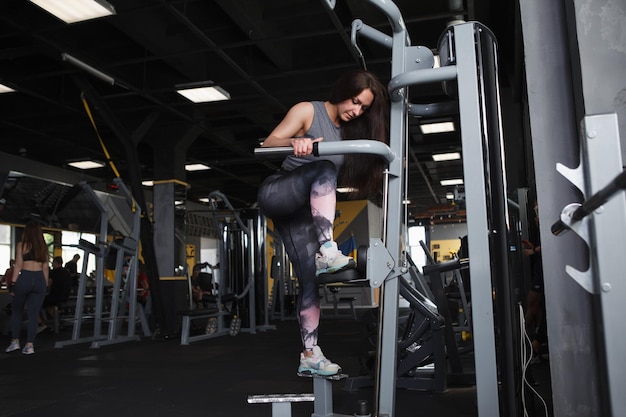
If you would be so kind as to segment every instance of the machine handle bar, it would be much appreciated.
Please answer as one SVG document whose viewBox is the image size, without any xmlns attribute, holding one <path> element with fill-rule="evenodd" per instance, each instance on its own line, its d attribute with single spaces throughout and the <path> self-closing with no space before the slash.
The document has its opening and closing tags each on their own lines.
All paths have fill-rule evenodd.
<svg viewBox="0 0 626 417">
<path fill-rule="evenodd" d="M 335 142 L 317 142 L 313 144 L 313 155 L 320 156 L 346 154 L 369 154 L 378 155 L 384 158 L 388 162 L 395 160 L 396 156 L 391 150 L 389 146 L 382 142 L 364 139 L 357 140 L 347 140 Z M 254 152 L 256 157 L 273 157 L 293 155 L 293 147 L 286 147 L 277 147 L 255 148 Z"/>
</svg>

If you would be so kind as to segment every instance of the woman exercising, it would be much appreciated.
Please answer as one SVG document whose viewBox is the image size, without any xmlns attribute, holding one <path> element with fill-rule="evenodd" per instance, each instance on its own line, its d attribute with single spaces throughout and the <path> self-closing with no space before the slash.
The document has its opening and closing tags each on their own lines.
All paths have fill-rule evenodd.
<svg viewBox="0 0 626 417">
<path fill-rule="evenodd" d="M 317 275 L 324 273 L 331 273 L 356 266 L 354 260 L 340 252 L 333 237 L 333 226 L 336 209 L 336 192 L 339 172 L 342 184 L 353 188 L 350 198 L 365 198 L 380 190 L 384 163 L 379 157 L 371 155 L 342 155 L 318 157 L 312 155 L 313 143 L 357 139 L 371 139 L 388 143 L 388 97 L 386 89 L 373 73 L 363 70 L 352 70 L 342 75 L 336 82 L 327 101 L 300 102 L 292 107 L 263 143 L 263 147 L 291 146 L 294 152 L 283 161 L 280 171 L 265 179 L 258 192 L 258 203 L 264 214 L 272 219 L 276 230 L 282 239 L 299 282 L 299 290 L 296 307 L 303 347 L 298 372 L 333 376 L 342 369 L 325 357 L 318 345 L 318 329 L 320 318 L 320 302 Z"/>
</svg>

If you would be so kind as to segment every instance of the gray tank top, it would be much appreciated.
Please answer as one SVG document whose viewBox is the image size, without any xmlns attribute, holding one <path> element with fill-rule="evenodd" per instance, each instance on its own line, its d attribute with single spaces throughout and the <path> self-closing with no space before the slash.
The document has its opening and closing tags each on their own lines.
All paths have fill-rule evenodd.
<svg viewBox="0 0 626 417">
<path fill-rule="evenodd" d="M 314 115 L 311 127 L 302 137 L 314 139 L 319 137 L 323 137 L 323 142 L 341 141 L 341 128 L 335 125 L 329 116 L 322 101 L 312 101 L 314 108 Z M 283 170 L 290 171 L 304 164 L 317 160 L 323 159 L 332 161 L 336 166 L 339 171 L 344 161 L 343 155 L 333 155 L 318 157 L 311 155 L 304 157 L 297 157 L 293 155 L 289 155 L 284 160 L 281 167 Z"/>
</svg>

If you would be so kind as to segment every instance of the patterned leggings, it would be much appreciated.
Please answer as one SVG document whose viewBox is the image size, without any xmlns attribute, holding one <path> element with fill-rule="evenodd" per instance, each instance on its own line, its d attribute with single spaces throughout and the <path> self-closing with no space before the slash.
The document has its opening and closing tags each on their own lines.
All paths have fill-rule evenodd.
<svg viewBox="0 0 626 417">
<path fill-rule="evenodd" d="M 299 291 L 296 302 L 296 309 L 304 349 L 310 349 L 317 344 L 320 315 L 320 302 L 318 281 L 316 275 L 315 256 L 321 244 L 333 238 L 333 225 L 336 208 L 336 195 L 337 169 L 331 161 L 319 160 L 304 165 L 292 171 L 281 171 L 267 178 L 259 189 L 258 198 L 259 205 L 265 215 L 272 219 L 276 230 L 281 237 L 287 253 L 296 273 L 299 285 Z"/>
</svg>

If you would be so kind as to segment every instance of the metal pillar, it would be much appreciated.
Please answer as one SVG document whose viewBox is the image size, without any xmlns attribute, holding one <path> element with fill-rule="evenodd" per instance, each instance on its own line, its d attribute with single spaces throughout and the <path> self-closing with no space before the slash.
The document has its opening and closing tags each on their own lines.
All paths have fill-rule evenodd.
<svg viewBox="0 0 626 417">
<path fill-rule="evenodd" d="M 495 42 L 490 32 L 484 27 L 476 23 L 466 23 L 453 26 L 443 35 L 444 44 L 440 53 L 446 66 L 435 69 L 419 69 L 398 74 L 389 82 L 393 102 L 404 102 L 402 87 L 435 82 L 456 81 L 458 91 L 463 152 L 468 226 L 468 240 L 471 260 L 472 290 L 473 302 L 477 397 L 479 416 L 500 416 L 499 386 L 494 328 L 494 315 L 493 290 L 496 283 L 503 287 L 498 296 L 508 299 L 506 284 L 508 280 L 507 257 L 507 213 L 497 77 Z M 505 343 L 511 343 L 511 311 L 502 308 L 504 327 L 508 333 L 504 336 Z M 395 387 L 388 384 L 389 389 L 381 385 L 380 401 L 390 401 L 392 394 L 385 392 Z M 503 385 L 507 392 L 507 399 L 513 396 L 513 382 L 509 380 Z M 389 193 L 390 205 L 397 197 L 397 202 L 401 201 L 401 196 Z M 389 348 L 384 354 L 395 361 L 395 352 Z M 505 356 L 507 368 L 513 368 L 512 358 Z M 381 416 L 392 408 L 384 404 L 380 410 Z M 389 372 L 386 367 L 393 365 L 390 361 L 383 369 Z M 392 114 L 401 110 L 392 107 Z M 418 115 L 418 107 L 413 110 Z"/>
<path fill-rule="evenodd" d="M 498 376 L 496 361 L 496 346 L 494 328 L 493 288 L 497 280 L 507 280 L 506 260 L 498 259 L 499 265 L 493 259 L 498 256 L 506 256 L 507 239 L 506 220 L 506 196 L 503 189 L 503 177 L 499 177 L 500 183 L 492 183 L 495 179 L 489 177 L 487 173 L 491 170 L 503 172 L 503 168 L 496 166 L 486 166 L 486 155 L 494 150 L 489 149 L 488 141 L 498 143 L 502 137 L 489 137 L 485 125 L 487 117 L 498 119 L 492 122 L 499 123 L 500 114 L 485 114 L 485 103 L 488 99 L 483 96 L 485 87 L 497 89 L 497 85 L 484 86 L 477 70 L 479 60 L 477 46 L 480 33 L 484 29 L 475 24 L 470 23 L 454 26 L 454 34 L 459 102 L 466 202 L 472 298 L 475 348 L 476 378 L 478 409 L 480 417 L 500 415 Z M 489 202 L 496 198 L 498 193 L 504 194 L 501 207 L 488 207 Z M 505 293 L 497 297 L 508 297 Z M 502 132 L 488 132 L 496 135 Z M 474 175 L 477 171 L 484 175 Z"/>
<path fill-rule="evenodd" d="M 394 415 L 396 388 L 398 315 L 399 311 L 399 287 L 397 275 L 386 280 L 381 287 L 379 315 L 379 338 L 376 386 L 376 399 L 374 411 L 378 417 Z M 397 92 L 404 96 L 392 101 L 390 112 L 390 149 L 397 157 L 389 163 L 388 170 L 386 223 L 383 237 L 387 250 L 396 261 L 396 266 L 401 258 L 400 236 L 402 231 L 402 206 L 404 185 L 403 166 L 405 159 L 408 134 L 408 114 L 407 107 L 408 89 L 402 89 Z M 393 2 L 371 1 L 372 4 L 379 8 L 387 15 L 393 31 L 392 46 L 391 77 L 405 73 L 408 59 L 406 48 L 411 44 L 400 12 Z"/>
<path fill-rule="evenodd" d="M 597 304 L 595 325 L 597 342 L 599 349 L 597 359 L 602 375 L 598 385 L 601 392 L 601 402 L 602 416 L 626 416 L 626 397 L 620 393 L 626 383 L 626 374 L 623 370 L 623 365 L 626 361 L 626 337 L 623 333 L 623 303 L 626 296 L 626 281 L 622 279 L 626 264 L 622 251 L 626 244 L 626 201 L 623 180 L 616 182 L 620 190 L 616 195 L 604 196 L 606 188 L 616 184 L 613 178 L 624 174 L 620 148 L 617 118 L 615 113 L 585 117 L 583 127 L 584 136 L 581 142 L 581 166 L 571 170 L 560 164 L 556 168 L 586 196 L 586 203 L 596 203 L 588 212 L 594 211 L 578 221 L 574 215 L 580 204 L 570 204 L 561 212 L 561 222 L 565 222 L 587 244 L 589 251 L 589 268 L 582 271 L 568 264 L 564 269 L 572 279 L 593 298 Z M 553 234 L 561 231 L 552 226 Z"/>
<path fill-rule="evenodd" d="M 174 257 L 177 250 L 175 219 L 175 187 L 179 185 L 176 180 L 155 181 L 153 189 L 154 223 L 154 229 L 153 238 L 157 264 L 160 277 L 171 277 L 166 280 L 160 280 L 161 300 L 163 307 L 163 320 L 166 325 L 166 329 L 160 329 L 167 334 L 174 334 L 178 326 L 176 312 L 179 308 L 176 301 L 182 297 L 177 294 L 183 291 L 186 293 L 186 287 L 180 284 L 185 277 L 172 277 L 176 266 Z"/>
<path fill-rule="evenodd" d="M 600 388 L 595 382 L 602 379 L 595 340 L 595 319 L 593 297 L 566 274 L 564 265 L 569 264 L 580 270 L 587 269 L 587 249 L 581 239 L 557 238 L 550 233 L 550 225 L 564 206 L 580 199 L 579 191 L 558 174 L 555 168 L 557 163 L 572 167 L 579 166 L 580 150 L 578 127 L 582 109 L 576 106 L 581 100 L 580 92 L 576 90 L 577 70 L 572 68 L 577 52 L 570 50 L 571 40 L 567 31 L 573 26 L 564 7 L 566 2 L 543 2 L 521 1 L 520 9 L 523 32 L 525 66 L 528 101 L 528 121 L 531 133 L 536 182 L 545 284 L 546 313 L 550 351 L 550 368 L 554 417 L 584 417 L 605 415 L 601 409 Z"/>
</svg>

